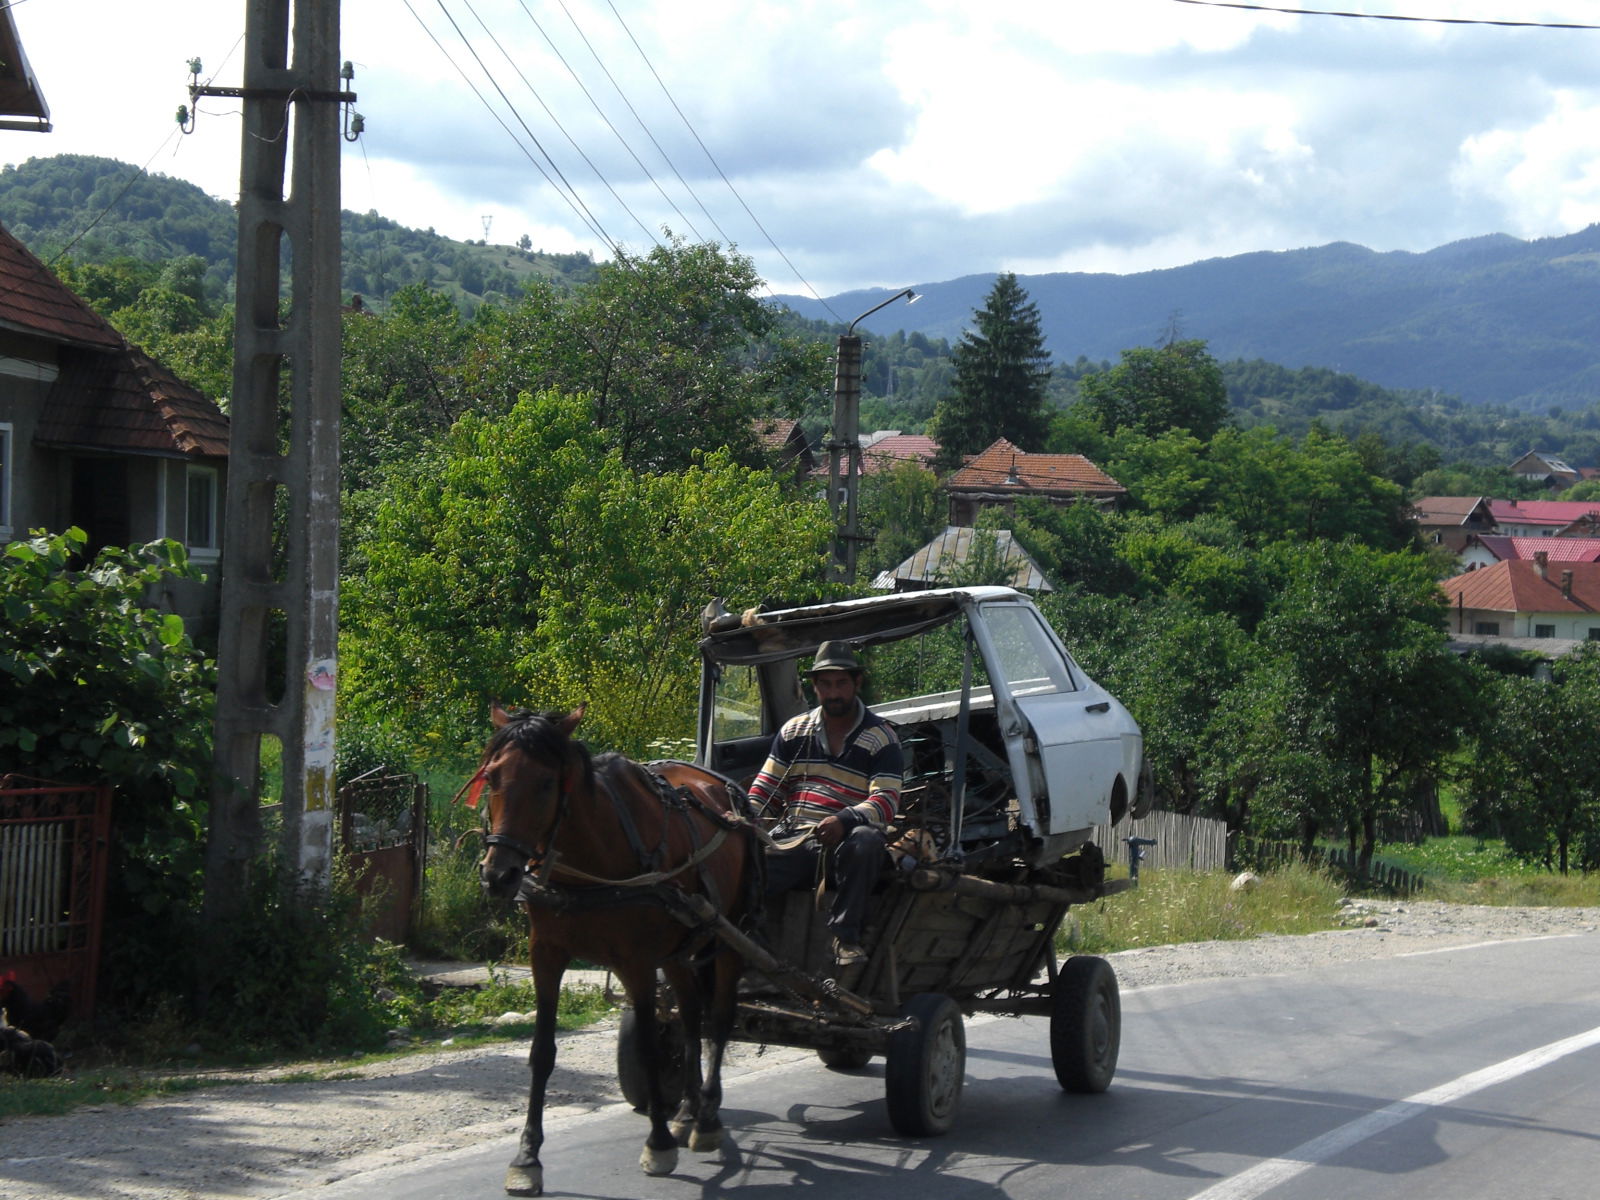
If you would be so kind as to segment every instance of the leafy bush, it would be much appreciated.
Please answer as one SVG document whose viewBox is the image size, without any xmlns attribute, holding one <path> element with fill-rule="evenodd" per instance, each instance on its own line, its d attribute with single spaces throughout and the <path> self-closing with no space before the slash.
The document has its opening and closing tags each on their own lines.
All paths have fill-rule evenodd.
<svg viewBox="0 0 1600 1200">
<path fill-rule="evenodd" d="M 131 1002 L 145 992 L 153 964 L 192 957 L 180 917 L 198 898 L 203 862 L 205 787 L 210 775 L 214 665 L 192 643 L 179 616 L 151 607 L 150 600 L 169 580 L 198 578 L 181 545 L 170 540 L 122 549 L 106 548 L 84 567 L 85 533 L 74 527 L 59 535 L 36 531 L 29 539 L 10 543 L 0 557 L 0 677 L 8 685 L 0 689 L 0 771 L 59 783 L 115 783 L 113 852 L 101 979 L 107 993 Z"/>
</svg>

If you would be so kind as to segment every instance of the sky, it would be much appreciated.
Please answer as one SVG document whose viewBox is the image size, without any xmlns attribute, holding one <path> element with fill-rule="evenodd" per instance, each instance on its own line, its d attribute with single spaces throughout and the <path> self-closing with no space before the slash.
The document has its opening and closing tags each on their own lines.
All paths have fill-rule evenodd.
<svg viewBox="0 0 1600 1200">
<path fill-rule="evenodd" d="M 1600 219 L 1600 31 L 1453 25 L 1245 11 L 1164 0 L 486 0 L 342 0 L 341 58 L 351 60 L 365 134 L 342 148 L 342 206 L 448 236 L 610 257 L 614 245 L 641 253 L 672 233 L 737 246 L 777 293 L 828 296 L 852 289 L 907 286 L 993 272 L 1139 272 L 1241 253 L 1353 242 L 1378 250 L 1420 250 L 1492 232 L 1530 238 L 1570 233 Z M 12 13 L 55 125 L 51 134 L 0 131 L 0 164 L 60 153 L 99 154 L 192 182 L 216 197 L 237 197 L 241 125 L 237 100 L 201 99 L 193 133 L 179 134 L 173 114 L 188 100 L 188 59 L 201 58 L 201 83 L 241 85 L 246 0 L 15 0 Z M 1599 0 L 1342 0 L 1319 6 L 1375 14 L 1600 24 Z"/>
</svg>

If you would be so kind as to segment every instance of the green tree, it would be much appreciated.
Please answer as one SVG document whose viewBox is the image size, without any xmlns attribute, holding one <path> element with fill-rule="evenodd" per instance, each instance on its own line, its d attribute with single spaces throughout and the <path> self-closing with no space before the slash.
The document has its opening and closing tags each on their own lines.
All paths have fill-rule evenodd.
<svg viewBox="0 0 1600 1200">
<path fill-rule="evenodd" d="M 1371 859 L 1383 817 L 1403 811 L 1419 784 L 1433 777 L 1462 739 L 1462 727 L 1474 705 L 1473 673 L 1446 647 L 1444 601 L 1422 556 L 1379 552 L 1357 544 L 1321 542 L 1277 548 L 1275 569 L 1287 580 L 1256 635 L 1261 657 L 1246 690 L 1233 698 L 1234 768 L 1253 777 L 1257 810 L 1268 824 L 1295 826 L 1306 843 L 1323 830 L 1342 830 L 1363 864 Z"/>
<path fill-rule="evenodd" d="M 950 468 L 1004 436 L 1026 451 L 1042 449 L 1049 431 L 1046 397 L 1051 371 L 1037 307 L 1011 273 L 1000 274 L 983 307 L 974 313 L 974 327 L 965 331 L 953 351 L 954 380 L 951 392 L 939 401 L 930 423 L 930 433 L 940 444 L 940 466 Z"/>
<path fill-rule="evenodd" d="M 906 460 L 863 476 L 860 485 L 860 524 L 873 538 L 865 559 L 865 577 L 898 565 L 932 539 L 946 524 L 946 502 L 933 473 L 916 462 Z"/>
<path fill-rule="evenodd" d="M 1586 871 L 1600 867 L 1600 758 L 1586 750 L 1600 743 L 1600 647 L 1587 645 L 1555 666 L 1552 679 L 1502 674 L 1485 680 L 1482 707 L 1489 717 L 1476 740 L 1463 815 L 1470 830 L 1503 837 L 1512 852 L 1565 874 L 1574 866 Z"/>
<path fill-rule="evenodd" d="M 419 748 L 448 758 L 483 741 L 485 704 L 492 698 L 552 707 L 592 701 L 586 728 L 600 742 L 639 754 L 656 738 L 682 738 L 693 728 L 699 610 L 715 595 L 735 606 L 796 601 L 817 593 L 831 524 L 821 503 L 796 504 L 769 473 L 739 467 L 722 452 L 707 455 L 671 475 L 636 471 L 594 425 L 589 400 L 544 393 L 525 398 L 500 418 L 467 414 L 422 461 L 390 472 L 368 525 L 357 532 L 363 572 L 343 583 L 341 713 L 361 723 L 402 732 Z"/>
<path fill-rule="evenodd" d="M 1153 436 L 1175 429 L 1185 430 L 1204 443 L 1228 422 L 1229 406 L 1221 369 L 1200 339 L 1174 341 L 1157 348 L 1141 347 L 1122 351 L 1121 361 L 1108 371 L 1088 374 L 1078 382 L 1079 395 L 1096 415 L 1102 428 L 1110 434 L 1129 427 Z"/>
<path fill-rule="evenodd" d="M 502 411 L 522 393 L 549 389 L 591 398 L 593 422 L 629 464 L 643 470 L 672 469 L 690 462 L 695 452 L 726 446 L 751 466 L 760 461 L 753 421 L 768 413 L 797 416 L 816 403 L 826 379 L 824 346 L 777 333 L 777 311 L 757 297 L 761 281 L 748 257 L 712 244 L 690 244 L 676 238 L 642 256 L 623 254 L 598 269 L 595 281 L 564 294 L 550 287 L 533 287 L 515 309 L 481 318 L 464 386 L 487 402 L 487 411 Z"/>
</svg>

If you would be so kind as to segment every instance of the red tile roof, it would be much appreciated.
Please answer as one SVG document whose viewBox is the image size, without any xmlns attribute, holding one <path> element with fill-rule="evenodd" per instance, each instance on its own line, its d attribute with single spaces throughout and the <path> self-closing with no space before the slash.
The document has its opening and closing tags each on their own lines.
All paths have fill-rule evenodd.
<svg viewBox="0 0 1600 1200">
<path fill-rule="evenodd" d="M 912 461 L 924 466 L 930 466 L 939 449 L 938 442 L 929 436 L 910 434 L 896 434 L 873 443 L 863 451 L 862 470 L 865 475 L 888 470 L 900 462 Z"/>
<path fill-rule="evenodd" d="M 756 423 L 755 429 L 758 440 L 767 450 L 780 451 L 786 449 L 801 424 L 796 420 L 779 418 L 760 418 Z"/>
<path fill-rule="evenodd" d="M 1490 500 L 1490 507 L 1497 523 L 1531 523 L 1555 525 L 1565 525 L 1591 513 L 1600 518 L 1600 501 L 1523 500 L 1519 501 Z"/>
<path fill-rule="evenodd" d="M 1554 613 L 1600 612 L 1600 563 L 1572 563 L 1549 569 L 1542 579 L 1534 562 L 1524 560 L 1507 560 L 1442 581 L 1440 585 L 1451 607 L 1501 612 Z M 1563 593 L 1560 580 L 1565 572 L 1572 573 L 1570 596 Z"/>
<path fill-rule="evenodd" d="M 1464 523 L 1480 505 L 1487 505 L 1483 497 L 1464 497 L 1430 496 L 1420 498 L 1412 502 L 1414 517 L 1420 524 L 1433 525 L 1459 525 Z M 1486 508 L 1484 515 L 1489 516 L 1491 512 Z"/>
<path fill-rule="evenodd" d="M 114 328 L 64 285 L 29 251 L 7 231 L 0 227 L 0 328 L 9 328 L 44 336 L 56 341 L 115 350 L 121 349 L 125 342 Z"/>
<path fill-rule="evenodd" d="M 0 327 L 20 330 L 59 344 L 59 372 L 45 399 L 34 438 L 43 444 L 150 453 L 220 456 L 228 454 L 228 421 L 216 405 L 135 347 L 63 284 L 9 232 L 0 227 Z"/>
<path fill-rule="evenodd" d="M 1477 536 L 1477 540 L 1498 559 L 1505 560 L 1512 559 L 1533 560 L 1536 553 L 1545 552 L 1548 562 L 1600 562 L 1600 538 L 1566 537 L 1518 537 L 1485 534 Z"/>
<path fill-rule="evenodd" d="M 1123 494 L 1127 490 L 1085 457 L 1077 454 L 1041 454 L 1024 452 L 1002 437 L 983 451 L 969 458 L 964 466 L 949 476 L 945 486 L 952 489 L 1014 492 L 1018 494 L 1045 493 L 1067 495 L 1081 492 L 1098 495 Z"/>
<path fill-rule="evenodd" d="M 229 443 L 229 423 L 217 406 L 136 348 L 125 343 L 121 355 L 75 352 L 63 352 L 60 374 L 48 394 L 34 436 L 42 444 L 162 454 L 179 453 L 190 456 L 227 456 Z"/>
</svg>

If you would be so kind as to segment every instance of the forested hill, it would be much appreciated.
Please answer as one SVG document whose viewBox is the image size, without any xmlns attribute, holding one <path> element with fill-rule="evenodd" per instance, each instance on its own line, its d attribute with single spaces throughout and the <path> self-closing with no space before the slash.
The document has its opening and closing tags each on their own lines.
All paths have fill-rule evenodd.
<svg viewBox="0 0 1600 1200">
<path fill-rule="evenodd" d="M 1113 359 L 1126 347 L 1157 344 L 1175 329 L 1180 337 L 1204 339 L 1218 359 L 1263 359 L 1292 367 L 1315 366 L 1347 373 L 1393 388 L 1442 391 L 1475 403 L 1499 403 L 1522 409 L 1587 408 L 1600 396 L 1600 225 L 1575 234 L 1529 242 L 1494 234 L 1419 253 L 1378 253 L 1346 242 L 1295 251 L 1253 253 L 1130 275 L 1064 273 L 1018 277 L 1039 309 L 1048 346 L 1057 361 Z M 897 305 L 862 323 L 880 332 L 900 328 L 955 340 L 994 282 L 993 274 L 932 283 L 909 281 L 924 297 L 915 307 Z M 893 294 L 888 290 L 867 290 L 829 297 L 831 307 L 846 318 Z M 782 300 L 804 316 L 826 315 L 816 300 L 784 296 Z"/>
<path fill-rule="evenodd" d="M 193 254 L 206 261 L 206 291 L 217 298 L 228 295 L 234 271 L 238 216 L 232 203 L 209 196 L 193 184 L 105 158 L 59 154 L 0 169 L 0 223 L 47 262 L 63 251 L 78 262 L 103 263 L 122 255 L 151 263 Z M 485 300 L 514 300 L 528 277 L 592 278 L 593 262 L 584 254 L 547 254 L 531 248 L 455 241 L 428 231 L 411 230 L 372 212 L 366 214 L 342 213 L 343 289 L 380 305 L 402 285 L 420 281 L 453 296 L 468 310 Z"/>
</svg>

